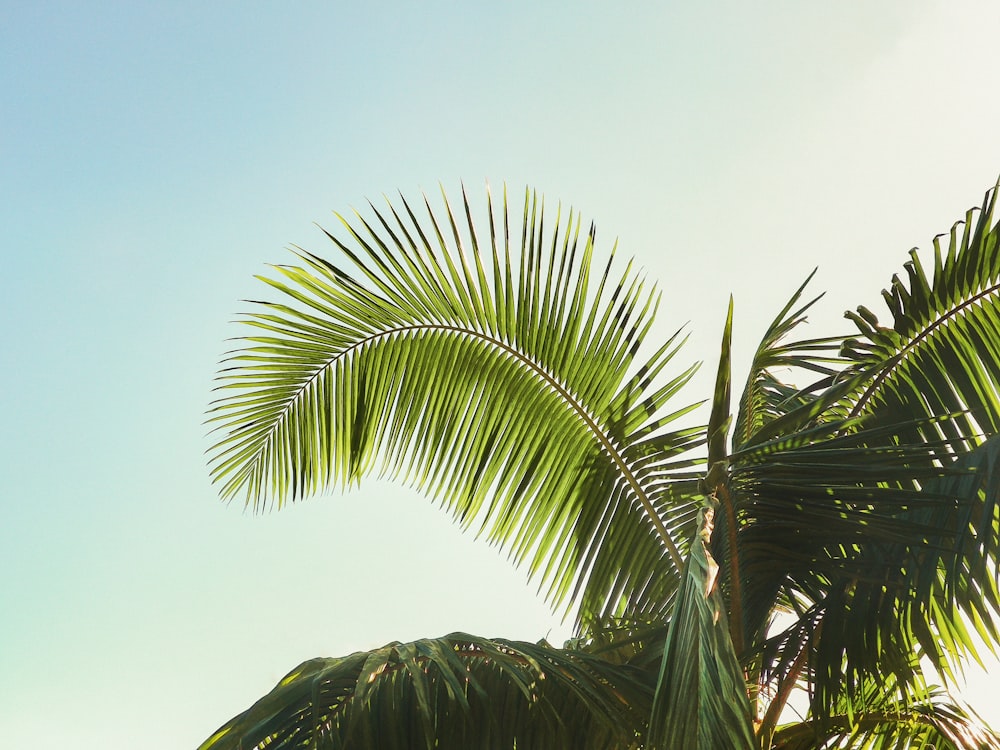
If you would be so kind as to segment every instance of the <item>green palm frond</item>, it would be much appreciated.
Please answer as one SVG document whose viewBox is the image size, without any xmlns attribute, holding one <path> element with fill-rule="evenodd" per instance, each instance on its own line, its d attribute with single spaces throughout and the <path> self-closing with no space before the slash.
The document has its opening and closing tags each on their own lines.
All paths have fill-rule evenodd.
<svg viewBox="0 0 1000 750">
<path fill-rule="evenodd" d="M 855 361 L 850 370 L 870 377 L 846 399 L 853 415 L 865 416 L 867 425 L 882 425 L 949 414 L 960 415 L 953 420 L 940 423 L 937 431 L 945 436 L 964 438 L 974 448 L 980 435 L 1000 433 L 1000 342 L 995 334 L 1000 326 L 1000 228 L 993 223 L 997 190 L 988 191 L 980 211 L 970 210 L 964 220 L 951 228 L 947 251 L 942 249 L 939 237 L 934 239 L 933 276 L 929 278 L 916 250 L 911 251 L 911 260 L 906 264 L 907 282 L 894 275 L 891 288 L 882 292 L 892 317 L 892 328 L 882 326 L 874 313 L 863 307 L 845 314 L 856 324 L 861 336 L 846 341 L 843 355 Z M 915 442 L 928 436 L 920 430 L 899 435 L 903 441 Z"/>
<path fill-rule="evenodd" d="M 998 529 L 1000 525 L 1000 472 L 996 471 L 1000 450 L 1000 436 L 995 436 L 978 448 L 954 460 L 949 474 L 928 481 L 912 505 L 896 515 L 901 538 L 889 541 L 881 534 L 861 548 L 856 560 L 867 575 L 836 579 L 825 596 L 822 634 L 816 658 L 828 668 L 818 674 L 816 700 L 829 706 L 833 695 L 846 689 L 849 693 L 866 675 L 894 673 L 902 680 L 913 673 L 907 659 L 919 652 L 944 680 L 955 681 L 954 667 L 963 658 L 979 659 L 976 634 L 988 644 L 997 642 L 1000 607 L 996 577 Z"/>
<path fill-rule="evenodd" d="M 580 650 L 616 664 L 630 664 L 654 673 L 659 670 L 662 659 L 664 643 L 670 625 L 659 616 L 644 619 L 614 617 L 591 621 L 586 623 L 584 636 L 566 641 L 566 647 Z"/>
<path fill-rule="evenodd" d="M 1000 745 L 1000 736 L 985 727 L 981 719 L 970 709 L 954 702 L 947 693 L 939 689 L 930 689 L 925 698 L 918 702 L 899 703 L 893 699 L 891 688 L 874 682 L 868 686 L 867 704 L 863 710 L 849 710 L 851 706 L 844 706 L 844 712 L 835 712 L 819 721 L 805 721 L 785 724 L 774 733 L 771 750 L 900 750 L 904 748 L 923 748 L 939 750 L 989 750 Z"/>
<path fill-rule="evenodd" d="M 912 675 L 902 682 L 893 671 L 866 675 L 851 693 L 840 691 L 829 706 L 817 713 L 811 711 L 804 719 L 783 724 L 765 738 L 762 746 L 777 750 L 895 750 L 903 748 L 932 748 L 956 750 L 984 750 L 995 747 L 1000 739 L 971 709 L 956 702 L 945 689 L 925 684 L 919 653 L 914 652 L 908 658 Z M 813 636 L 823 628 L 823 622 L 812 612 L 779 637 L 797 641 L 803 631 Z M 780 681 L 791 674 L 786 663 L 773 673 L 778 679 L 765 685 L 765 692 L 772 695 L 781 688 Z M 793 678 L 801 689 L 807 690 L 816 677 L 807 671 Z"/>
<path fill-rule="evenodd" d="M 675 334 L 645 359 L 636 359 L 659 299 L 629 268 L 616 277 L 611 263 L 595 269 L 593 228 L 581 240 L 579 216 L 557 214 L 550 231 L 540 200 L 526 192 L 522 225 L 515 235 L 505 198 L 499 211 L 487 200 L 488 240 L 484 243 L 463 194 L 464 221 L 457 220 L 446 200 L 443 222 L 429 207 L 422 225 L 405 199 L 366 219 L 342 220 L 348 240 L 328 235 L 348 262 L 348 271 L 309 253 L 299 252 L 300 266 L 276 266 L 277 277 L 262 279 L 285 297 L 285 303 L 265 302 L 243 321 L 254 330 L 227 359 L 209 421 L 222 435 L 212 450 L 212 473 L 227 498 L 241 494 L 255 507 L 301 497 L 379 470 L 404 478 L 442 499 L 464 526 L 475 525 L 546 581 L 554 605 L 577 599 L 581 618 L 629 612 L 667 611 L 695 516 L 696 461 L 688 452 L 704 442 L 704 430 L 672 426 L 695 406 L 665 407 L 695 370 L 691 367 L 666 380 L 663 375 L 683 341 Z"/>
<path fill-rule="evenodd" d="M 975 655 L 975 631 L 988 642 L 997 641 L 998 597 L 995 575 L 1000 514 L 1000 436 L 965 454 L 962 440 L 874 448 L 903 425 L 840 433 L 837 422 L 733 456 L 732 483 L 742 524 L 739 535 L 740 565 L 747 615 L 757 639 L 767 630 L 767 614 L 789 597 L 814 605 L 801 616 L 798 637 L 772 640 L 780 649 L 764 648 L 764 674 L 785 672 L 805 648 L 811 664 L 822 665 L 814 674 L 814 711 L 824 713 L 872 674 L 893 675 L 903 683 L 912 681 L 912 654 L 921 650 L 944 678 L 951 679 L 951 664 L 962 655 Z"/>
<path fill-rule="evenodd" d="M 794 413 L 803 414 L 803 408 L 816 400 L 816 392 L 838 375 L 849 361 L 839 356 L 839 350 L 844 338 L 839 336 L 791 341 L 786 340 L 797 328 L 807 322 L 806 312 L 824 296 L 819 295 L 797 308 L 807 285 L 815 274 L 815 269 L 793 295 L 768 327 L 754 355 L 736 416 L 733 438 L 733 450 L 738 451 L 754 438 L 759 440 L 763 427 L 778 418 Z M 803 390 L 783 382 L 776 374 L 782 370 L 786 376 L 804 373 L 818 374 L 823 379 Z"/>
<path fill-rule="evenodd" d="M 543 581 L 554 606 L 577 606 L 578 635 L 564 650 L 458 635 L 306 664 L 203 748 L 342 746 L 481 746 L 556 747 L 770 748 L 789 750 L 994 747 L 998 740 L 944 692 L 928 687 L 925 671 L 950 684 L 980 638 L 992 648 L 1000 638 L 1000 227 L 994 225 L 995 190 L 950 233 L 947 250 L 937 238 L 932 276 L 915 254 L 884 296 L 893 319 L 889 329 L 866 307 L 849 314 L 860 335 L 797 339 L 814 302 L 803 296 L 811 275 L 779 312 L 762 337 L 739 401 L 731 402 L 731 301 L 707 427 L 679 427 L 696 404 L 672 405 L 695 368 L 675 368 L 680 332 L 640 356 L 660 298 L 632 269 L 595 263 L 593 228 L 583 234 L 576 214 L 548 219 L 540 200 L 527 192 L 520 225 L 488 198 L 481 233 L 463 192 L 462 212 L 430 210 L 420 219 L 404 199 L 343 222 L 344 237 L 329 236 L 343 260 L 339 265 L 305 252 L 264 281 L 283 298 L 245 317 L 250 330 L 226 361 L 209 420 L 219 433 L 210 464 L 226 498 L 242 496 L 254 509 L 298 499 L 382 471 L 439 497 L 460 523 L 496 543 Z M 810 720 L 779 727 L 790 691 L 809 690 Z M 790 613 L 795 621 L 774 634 L 775 614 Z"/>
<path fill-rule="evenodd" d="M 442 638 L 390 644 L 382 648 L 345 657 L 309 660 L 292 671 L 269 694 L 214 733 L 199 750 L 317 750 L 356 747 L 451 750 L 524 747 L 574 750 L 640 747 L 653 691 L 649 673 L 624 664 L 616 665 L 577 650 L 555 649 L 543 642 L 538 644 L 481 638 L 457 632 Z"/>
<path fill-rule="evenodd" d="M 995 639 L 996 587 L 987 570 L 997 560 L 997 477 L 994 469 L 997 445 L 980 445 L 986 435 L 995 434 L 1000 424 L 1000 367 L 995 342 L 1000 303 L 998 229 L 992 226 L 996 192 L 989 192 L 977 221 L 972 211 L 952 229 L 946 256 L 935 238 L 934 278 L 929 280 L 915 251 L 907 265 L 909 288 L 897 277 L 883 294 L 893 316 L 893 329 L 880 326 L 875 315 L 863 307 L 850 314 L 864 338 L 846 341 L 844 353 L 855 362 L 847 372 L 864 376 L 844 402 L 865 425 L 859 432 L 872 447 L 890 444 L 919 446 L 947 442 L 954 455 L 937 457 L 938 464 L 954 471 L 943 477 L 899 477 L 899 486 L 919 489 L 921 500 L 897 515 L 901 528 L 908 524 L 915 529 L 909 547 L 897 542 L 885 549 L 869 549 L 863 561 L 908 586 L 899 597 L 862 586 L 851 592 L 839 591 L 838 598 L 851 600 L 850 606 L 834 607 L 837 612 L 855 611 L 854 620 L 871 622 L 875 612 L 907 623 L 902 630 L 906 641 L 917 640 L 945 676 L 950 671 L 940 643 L 961 652 L 973 649 L 958 612 L 970 618 Z M 857 635 L 857 628 L 845 624 L 844 629 Z"/>
</svg>

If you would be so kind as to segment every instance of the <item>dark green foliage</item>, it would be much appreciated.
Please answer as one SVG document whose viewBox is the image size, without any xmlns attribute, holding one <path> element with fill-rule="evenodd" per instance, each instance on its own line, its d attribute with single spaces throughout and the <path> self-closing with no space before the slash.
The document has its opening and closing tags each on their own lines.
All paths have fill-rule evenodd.
<svg viewBox="0 0 1000 750">
<path fill-rule="evenodd" d="M 217 731 L 201 750 L 229 750 L 256 747 L 278 750 L 363 747 L 456 750 L 468 748 L 545 748 L 578 750 L 637 746 L 651 703 L 653 686 L 648 673 L 626 664 L 615 664 L 576 650 L 555 649 L 547 645 L 484 639 L 457 633 L 438 639 L 394 645 L 337 659 L 312 659 L 290 672 L 269 695 Z"/>
</svg>

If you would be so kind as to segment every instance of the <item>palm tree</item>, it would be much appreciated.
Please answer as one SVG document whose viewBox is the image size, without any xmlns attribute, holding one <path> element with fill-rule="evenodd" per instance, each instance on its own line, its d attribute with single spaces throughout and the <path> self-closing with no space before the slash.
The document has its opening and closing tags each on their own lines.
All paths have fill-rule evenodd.
<svg viewBox="0 0 1000 750">
<path fill-rule="evenodd" d="M 756 351 L 740 399 L 731 404 L 730 345 L 733 310 L 730 302 L 707 425 L 690 426 L 697 403 L 675 401 L 696 368 L 676 365 L 682 333 L 644 349 L 660 297 L 631 269 L 595 260 L 593 227 L 584 234 L 576 214 L 548 216 L 540 199 L 526 191 L 521 225 L 511 224 L 507 193 L 497 205 L 488 194 L 479 227 L 463 190 L 461 212 L 427 210 L 422 220 L 405 199 L 344 220 L 342 239 L 329 233 L 345 267 L 298 249 L 298 265 L 278 266 L 266 281 L 285 301 L 261 303 L 244 321 L 251 329 L 227 360 L 209 417 L 220 435 L 212 451 L 211 471 L 225 498 L 242 497 L 255 509 L 304 498 L 382 470 L 436 496 L 464 528 L 475 527 L 541 580 L 555 609 L 575 612 L 576 637 L 560 647 L 456 634 L 301 664 L 259 702 L 221 727 L 201 749 L 256 748 L 781 748 L 980 748 L 1000 746 L 1000 739 L 934 681 L 952 685 L 961 660 L 977 657 L 974 635 L 998 643 L 1000 509 L 1000 230 L 993 222 L 996 189 L 935 247 L 931 275 L 915 254 L 883 294 L 891 316 L 886 326 L 864 306 L 846 314 L 858 329 L 850 336 L 798 338 L 811 304 L 803 284 L 777 314 Z M 806 716 L 789 722 L 788 700 L 799 689 L 809 698 Z M 807 382 L 802 388 L 778 378 L 786 371 Z"/>
</svg>

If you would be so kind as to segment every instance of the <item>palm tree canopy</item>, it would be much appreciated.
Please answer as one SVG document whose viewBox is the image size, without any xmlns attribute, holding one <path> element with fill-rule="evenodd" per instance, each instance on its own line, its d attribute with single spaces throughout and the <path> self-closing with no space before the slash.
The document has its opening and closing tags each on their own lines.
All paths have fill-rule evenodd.
<svg viewBox="0 0 1000 750">
<path fill-rule="evenodd" d="M 220 436 L 212 450 L 211 471 L 226 498 L 241 496 L 256 509 L 357 482 L 374 470 L 405 480 L 439 498 L 462 526 L 482 533 L 543 581 L 555 609 L 576 608 L 579 647 L 564 650 L 457 635 L 302 665 L 262 701 L 218 731 L 203 748 L 340 746 L 349 735 L 363 746 L 393 747 L 409 736 L 444 744 L 498 737 L 496 747 L 583 747 L 581 727 L 608 747 L 890 748 L 910 742 L 969 749 L 997 739 L 925 677 L 925 671 L 951 683 L 961 658 L 976 657 L 974 633 L 990 644 L 998 640 L 1000 511 L 1000 245 L 992 192 L 935 246 L 930 274 L 915 253 L 885 293 L 889 326 L 864 306 L 848 314 L 856 333 L 815 339 L 795 338 L 812 304 L 801 285 L 766 330 L 734 407 L 729 359 L 733 307 L 727 318 L 708 424 L 692 426 L 686 418 L 701 402 L 674 399 L 696 369 L 677 364 L 681 332 L 645 349 L 660 296 L 629 264 L 596 263 L 593 233 L 572 210 L 549 219 L 541 199 L 526 191 L 520 226 L 511 221 L 509 200 L 488 200 L 479 221 L 463 192 L 461 210 L 433 211 L 425 198 L 425 219 L 404 199 L 342 221 L 343 238 L 327 234 L 345 261 L 339 265 L 297 248 L 298 265 L 278 266 L 263 280 L 285 300 L 261 303 L 243 321 L 251 328 L 226 359 L 209 419 Z M 783 726 L 780 716 L 792 691 L 804 687 L 810 696 L 810 720 Z M 782 381 L 787 370 L 810 378 L 803 388 Z"/>
</svg>

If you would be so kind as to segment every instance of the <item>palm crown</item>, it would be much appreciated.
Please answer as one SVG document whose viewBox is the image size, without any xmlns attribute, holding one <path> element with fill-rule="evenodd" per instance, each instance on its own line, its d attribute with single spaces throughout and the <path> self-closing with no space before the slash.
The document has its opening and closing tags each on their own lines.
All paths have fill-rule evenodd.
<svg viewBox="0 0 1000 750">
<path fill-rule="evenodd" d="M 463 527 L 476 527 L 544 582 L 553 607 L 575 611 L 577 636 L 562 648 L 457 634 L 302 664 L 257 704 L 219 729 L 202 748 L 420 747 L 793 748 L 987 747 L 999 740 L 930 679 L 950 681 L 961 658 L 975 656 L 974 635 L 997 642 L 1000 470 L 1000 253 L 993 192 L 935 247 L 930 275 L 915 254 L 883 294 L 892 317 L 885 326 L 865 307 L 848 314 L 858 330 L 851 337 L 796 338 L 811 302 L 800 287 L 766 330 L 739 401 L 731 404 L 730 305 L 707 426 L 691 426 L 689 415 L 701 404 L 675 401 L 696 368 L 676 365 L 681 333 L 644 349 L 659 297 L 633 270 L 595 259 L 593 227 L 583 233 L 578 215 L 546 215 L 541 200 L 527 191 L 520 223 L 511 223 L 509 202 L 488 200 L 479 226 L 463 192 L 460 211 L 418 214 L 405 199 L 347 220 L 342 238 L 328 234 L 344 260 L 344 268 L 306 252 L 265 280 L 285 302 L 264 302 L 244 320 L 252 329 L 226 361 L 209 418 L 220 434 L 210 465 L 225 497 L 243 496 L 255 508 L 301 498 L 382 470 L 437 495 Z M 806 720 L 786 722 L 788 695 L 799 686 L 810 695 Z M 788 385 L 777 376 L 787 370 L 808 376 L 805 388 Z"/>
</svg>

